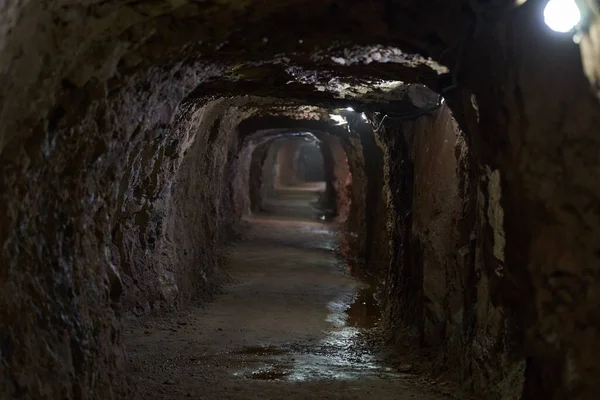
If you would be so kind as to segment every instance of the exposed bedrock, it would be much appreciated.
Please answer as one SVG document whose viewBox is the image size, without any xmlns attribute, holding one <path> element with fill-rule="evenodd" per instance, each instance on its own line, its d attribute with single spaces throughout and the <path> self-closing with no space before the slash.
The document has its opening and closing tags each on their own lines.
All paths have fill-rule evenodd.
<svg viewBox="0 0 600 400">
<path fill-rule="evenodd" d="M 579 46 L 571 37 L 548 32 L 541 17 L 545 1 L 507 2 L 380 0 L 285 0 L 268 2 L 167 0 L 145 1 L 98 1 L 6 0 L 0 6 L 0 398 L 112 399 L 136 397 L 136 388 L 129 385 L 121 336 L 122 320 L 169 312 L 206 299 L 223 280 L 218 253 L 236 234 L 242 215 L 261 210 L 261 200 L 272 185 L 266 172 L 276 162 L 279 138 L 308 133 L 319 140 L 325 169 L 327 201 L 343 231 L 342 250 L 356 271 L 378 282 L 385 311 L 385 333 L 399 349 L 408 347 L 431 359 L 434 373 L 445 373 L 468 388 L 494 399 L 590 399 L 600 391 L 600 276 L 599 272 L 600 202 L 600 107 L 598 103 L 598 23 L 596 3 Z"/>
</svg>

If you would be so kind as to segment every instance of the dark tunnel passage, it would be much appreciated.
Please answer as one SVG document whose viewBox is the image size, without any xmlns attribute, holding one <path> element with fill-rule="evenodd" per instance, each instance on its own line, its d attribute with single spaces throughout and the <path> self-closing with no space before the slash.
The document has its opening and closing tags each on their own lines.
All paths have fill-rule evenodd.
<svg viewBox="0 0 600 400">
<path fill-rule="evenodd" d="M 284 212 L 285 207 L 281 204 L 277 208 L 277 202 L 284 197 L 296 197 L 299 202 L 309 204 L 310 208 L 300 207 L 305 209 L 304 215 L 324 220 L 336 219 L 340 223 L 347 218 L 349 203 L 349 189 L 351 178 L 346 154 L 337 137 L 323 132 L 293 132 L 285 131 L 257 132 L 251 146 L 254 150 L 251 156 L 249 179 L 250 210 L 255 213 L 266 212 Z M 298 210 L 291 209 L 292 214 L 300 215 Z"/>
<path fill-rule="evenodd" d="M 253 212 L 267 212 L 283 214 L 287 208 L 289 213 L 299 216 L 304 213 L 298 211 L 298 207 L 309 212 L 306 216 L 313 216 L 324 206 L 331 204 L 335 205 L 335 194 L 333 187 L 333 179 L 331 168 L 327 174 L 327 180 L 320 146 L 316 137 L 309 133 L 299 133 L 292 136 L 283 134 L 277 138 L 262 144 L 254 152 L 251 163 L 250 182 L 256 183 L 250 186 L 250 195 Z"/>
<path fill-rule="evenodd" d="M 237 0 L 72 0 L 3 0 L 0 11 L 0 399 L 364 399 L 595 399 L 600 391 L 600 248 L 600 6 L 596 0 L 288 0 L 253 2 Z"/>
<path fill-rule="evenodd" d="M 323 165 L 323 158 L 318 144 L 314 141 L 308 143 L 304 143 L 300 148 L 297 154 L 297 161 L 298 166 L 297 171 L 297 179 L 304 182 L 321 182 L 325 180 Z"/>
</svg>

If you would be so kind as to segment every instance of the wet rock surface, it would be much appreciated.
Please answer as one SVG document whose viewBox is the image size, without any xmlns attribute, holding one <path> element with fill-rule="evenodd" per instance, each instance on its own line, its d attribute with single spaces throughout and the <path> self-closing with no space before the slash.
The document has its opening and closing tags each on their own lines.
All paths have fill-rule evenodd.
<svg viewBox="0 0 600 400">
<path fill-rule="evenodd" d="M 390 254 L 391 263 L 383 302 L 387 336 L 407 352 L 417 354 L 416 359 L 428 360 L 430 369 L 444 372 L 445 376 L 462 382 L 473 390 L 491 398 L 519 398 L 523 390 L 525 361 L 516 347 L 522 333 L 513 315 L 503 313 L 497 302 L 501 294 L 499 288 L 503 275 L 503 230 L 496 220 L 502 213 L 502 206 L 493 200 L 497 190 L 486 175 L 475 178 L 478 173 L 469 162 L 469 148 L 448 107 L 442 106 L 430 115 L 413 121 L 384 123 L 377 140 L 384 153 L 385 166 L 383 190 L 388 200 L 387 206 L 393 222 L 387 226 L 393 245 L 383 250 L 402 249 Z"/>
<path fill-rule="evenodd" d="M 544 1 L 480 1 L 340 0 L 224 1 L 4 0 L 0 6 L 0 286 L 0 398 L 126 398 L 134 396 L 126 378 L 121 324 L 124 318 L 143 318 L 201 302 L 221 282 L 215 250 L 234 234 L 237 220 L 248 207 L 246 180 L 235 174 L 244 168 L 243 137 L 257 132 L 241 126 L 255 117 L 287 117 L 277 128 L 319 127 L 337 136 L 346 154 L 352 179 L 346 232 L 340 245 L 352 261 L 366 262 L 389 287 L 390 335 L 401 345 L 407 336 L 416 344 L 439 345 L 444 350 L 439 370 L 450 370 L 471 387 L 515 398 L 594 399 L 600 391 L 600 344 L 598 250 L 600 232 L 598 60 L 597 2 L 586 0 L 594 14 L 578 48 L 570 36 L 550 35 L 541 18 Z M 415 111 L 415 105 L 405 99 L 404 83 L 420 83 L 443 94 L 469 146 L 458 167 L 467 182 L 458 238 L 437 240 L 448 232 L 445 215 L 418 208 L 423 196 L 418 165 L 401 135 L 390 140 L 390 161 L 380 162 L 374 140 L 402 110 Z M 329 110 L 350 105 L 364 108 L 373 132 L 359 132 L 327 122 Z M 460 245 L 447 269 L 430 261 L 447 252 L 448 241 Z M 428 223 L 416 214 L 432 218 L 433 236 L 425 233 Z M 296 237 L 286 241 L 303 246 Z"/>
<path fill-rule="evenodd" d="M 150 330 L 142 326 L 128 328 L 125 341 L 130 357 L 129 369 L 145 399 L 216 398 L 246 399 L 250 398 L 395 399 L 441 399 L 446 397 L 432 390 L 433 386 L 425 384 L 404 365 L 384 363 L 381 348 L 375 345 L 373 330 L 377 328 L 381 317 L 372 286 L 351 277 L 345 264 L 336 253 L 338 237 L 334 226 L 309 219 L 292 218 L 288 216 L 249 216 L 244 239 L 229 249 L 227 268 L 233 280 L 215 300 L 173 319 L 147 321 Z"/>
</svg>

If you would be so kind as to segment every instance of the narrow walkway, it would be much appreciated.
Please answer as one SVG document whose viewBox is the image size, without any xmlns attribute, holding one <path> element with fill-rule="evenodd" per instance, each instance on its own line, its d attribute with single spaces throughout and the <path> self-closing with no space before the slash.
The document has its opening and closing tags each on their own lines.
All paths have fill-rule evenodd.
<svg viewBox="0 0 600 400">
<path fill-rule="evenodd" d="M 413 377 L 382 365 L 369 349 L 366 332 L 377 323 L 378 313 L 370 288 L 347 275 L 345 267 L 336 255 L 337 239 L 329 225 L 314 221 L 275 217 L 253 217 L 247 219 L 249 226 L 246 239 L 232 249 L 227 267 L 234 280 L 215 301 L 178 316 L 128 331 L 126 341 L 132 373 L 144 399 L 240 399 L 416 399 L 435 400 L 443 397 L 419 389 Z"/>
</svg>

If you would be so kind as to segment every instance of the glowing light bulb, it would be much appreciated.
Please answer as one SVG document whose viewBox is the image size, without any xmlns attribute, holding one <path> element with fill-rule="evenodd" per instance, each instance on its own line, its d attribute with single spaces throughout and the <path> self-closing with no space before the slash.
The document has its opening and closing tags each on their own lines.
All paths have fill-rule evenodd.
<svg viewBox="0 0 600 400">
<path fill-rule="evenodd" d="M 546 24 L 554 31 L 563 33 L 570 32 L 580 21 L 581 17 L 581 13 L 574 0 L 549 0 L 544 10 L 544 19 Z"/>
</svg>

